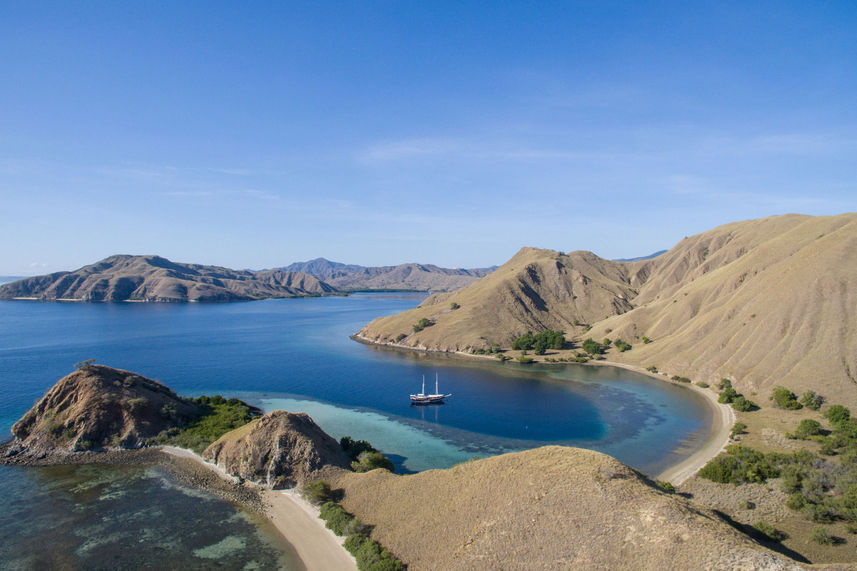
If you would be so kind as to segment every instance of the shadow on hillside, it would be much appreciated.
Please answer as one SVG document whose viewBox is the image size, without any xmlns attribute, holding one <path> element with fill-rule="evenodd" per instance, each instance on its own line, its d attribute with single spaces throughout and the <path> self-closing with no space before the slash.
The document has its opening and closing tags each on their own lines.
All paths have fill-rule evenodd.
<svg viewBox="0 0 857 571">
<path fill-rule="evenodd" d="M 761 545 L 767 548 L 790 558 L 798 562 L 810 564 L 811 562 L 799 553 L 786 547 L 779 542 L 773 541 L 752 526 L 747 524 L 743 524 L 732 519 L 729 515 L 717 510 L 713 510 L 715 514 L 732 527 L 748 536 Z"/>
</svg>

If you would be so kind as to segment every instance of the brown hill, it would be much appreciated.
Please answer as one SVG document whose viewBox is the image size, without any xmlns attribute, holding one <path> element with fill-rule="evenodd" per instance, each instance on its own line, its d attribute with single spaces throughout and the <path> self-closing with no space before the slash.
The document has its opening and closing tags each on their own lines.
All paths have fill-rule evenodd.
<svg viewBox="0 0 857 571">
<path fill-rule="evenodd" d="M 45 301 L 64 299 L 82 301 L 135 301 L 168 302 L 202 301 L 206 302 L 251 300 L 264 298 L 312 296 L 333 293 L 336 289 L 312 276 L 303 273 L 272 270 L 261 272 L 241 271 L 212 266 L 177 263 L 158 256 L 115 255 L 96 263 L 71 272 L 62 272 L 29 278 L 0 286 L 0 299 L 35 298 Z"/>
<path fill-rule="evenodd" d="M 216 464 L 228 473 L 275 489 L 302 485 L 328 466 L 347 468 L 351 461 L 344 453 L 338 442 L 321 430 L 308 415 L 301 413 L 291 413 L 283 411 L 274 411 L 224 435 L 208 447 L 203 453 L 204 458 Z"/>
<path fill-rule="evenodd" d="M 332 262 L 321 257 L 307 262 L 294 263 L 282 269 L 289 271 L 297 271 L 310 274 L 339 289 L 347 291 L 366 290 L 453 291 L 470 284 L 491 272 L 495 268 L 461 269 L 450 269 L 428 264 L 407 263 L 393 266 L 370 267 Z"/>
<path fill-rule="evenodd" d="M 11 429 L 16 441 L 12 445 L 13 453 L 28 457 L 61 456 L 70 452 L 111 447 L 136 448 L 144 441 L 171 427 L 182 426 L 200 414 L 198 406 L 179 397 L 164 385 L 136 374 L 100 365 L 87 365 L 59 380 Z"/>
<path fill-rule="evenodd" d="M 437 569 L 801 569 L 794 561 L 765 549 L 737 531 L 714 514 L 683 499 L 659 491 L 633 470 L 604 454 L 580 449 L 552 446 L 465 463 L 447 470 L 434 470 L 401 477 L 379 469 L 365 474 L 341 473 L 335 484 L 345 491 L 343 507 L 374 528 L 371 535 L 404 560 L 412 570 Z"/>
<path fill-rule="evenodd" d="M 685 239 L 664 254 L 648 261 L 626 262 L 607 261 L 587 252 L 563 253 L 525 248 L 491 275 L 455 293 L 431 297 L 414 310 L 375 320 L 358 333 L 370 341 L 393 343 L 399 334 L 407 335 L 397 344 L 433 350 L 449 351 L 489 347 L 492 342 L 508 347 L 514 338 L 528 331 L 559 328 L 570 337 L 620 338 L 634 346 L 622 354 L 613 349 L 608 359 L 640 366 L 656 365 L 661 371 L 711 382 L 725 376 L 734 379 L 739 390 L 766 393 L 780 383 L 797 392 L 811 388 L 846 405 L 857 406 L 857 320 L 857 213 L 826 217 L 790 215 L 734 223 Z M 435 323 L 414 334 L 412 327 L 422 317 Z M 591 323 L 591 332 L 573 323 Z M 643 335 L 655 341 L 643 345 Z M 453 301 L 461 309 L 450 310 Z"/>
</svg>

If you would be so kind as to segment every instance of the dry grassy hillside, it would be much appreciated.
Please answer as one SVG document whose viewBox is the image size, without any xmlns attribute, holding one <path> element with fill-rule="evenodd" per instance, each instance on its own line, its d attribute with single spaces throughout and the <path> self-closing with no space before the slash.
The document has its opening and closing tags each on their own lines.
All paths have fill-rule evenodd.
<svg viewBox="0 0 857 571">
<path fill-rule="evenodd" d="M 655 489 L 630 468 L 603 454 L 586 450 L 552 446 L 465 463 L 448 470 L 434 470 L 401 477 L 379 469 L 365 474 L 342 473 L 335 484 L 345 490 L 344 507 L 373 528 L 372 536 L 403 559 L 412 570 L 437 569 L 796 569 L 802 566 L 761 546 L 739 533 L 709 511 Z"/>
<path fill-rule="evenodd" d="M 573 330 L 575 322 L 590 322 L 630 310 L 632 306 L 628 300 L 637 294 L 630 283 L 629 271 L 636 264 L 623 264 L 604 260 L 589 252 L 566 253 L 523 247 L 512 259 L 488 276 L 457 292 L 432 296 L 415 309 L 393 316 L 376 319 L 359 333 L 374 341 L 393 341 L 401 333 L 409 335 L 402 344 L 433 350 L 464 350 L 469 347 L 488 347 L 494 342 L 508 347 L 514 338 L 527 332 L 548 329 Z M 413 327 L 422 317 L 432 320 L 436 324 L 414 334 Z M 453 302 L 459 305 L 459 309 L 450 309 Z"/>
<path fill-rule="evenodd" d="M 431 297 L 417 309 L 372 321 L 359 334 L 375 342 L 394 342 L 400 334 L 408 335 L 397 344 L 440 351 L 488 348 L 492 342 L 509 348 L 512 339 L 524 333 L 557 328 L 571 338 L 621 338 L 634 346 L 624 354 L 612 349 L 608 359 L 643 366 L 655 365 L 662 371 L 709 382 L 730 376 L 741 391 L 767 393 L 780 383 L 797 392 L 811 387 L 830 399 L 852 406 L 857 405 L 857 232 L 857 214 L 826 217 L 788 215 L 728 224 L 686 239 L 658 258 L 636 262 L 612 262 L 583 251 L 564 255 L 554 251 L 525 248 L 495 272 L 459 292 Z M 435 323 L 415 334 L 412 327 L 422 317 Z M 591 332 L 574 323 L 591 323 Z M 649 345 L 641 342 L 643 335 L 654 340 Z M 450 310 L 450 303 L 460 304 L 460 309 Z"/>
</svg>

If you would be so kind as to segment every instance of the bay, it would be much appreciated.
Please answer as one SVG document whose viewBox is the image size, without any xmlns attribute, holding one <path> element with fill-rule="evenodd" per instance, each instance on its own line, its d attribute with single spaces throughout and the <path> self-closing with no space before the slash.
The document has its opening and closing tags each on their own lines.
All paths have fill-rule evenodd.
<svg viewBox="0 0 857 571">
<path fill-rule="evenodd" d="M 703 441 L 711 424 L 710 411 L 694 392 L 619 368 L 572 365 L 522 365 L 487 359 L 472 360 L 381 349 L 352 341 L 348 337 L 373 318 L 409 309 L 425 298 L 419 294 L 359 294 L 343 297 L 271 300 L 228 304 L 112 304 L 0 302 L 0 433 L 8 435 L 12 424 L 59 378 L 73 370 L 75 363 L 87 359 L 158 379 L 184 396 L 214 395 L 237 396 L 268 411 L 279 408 L 308 413 L 331 435 L 366 439 L 393 459 L 399 473 L 444 468 L 469 459 L 549 444 L 575 445 L 605 452 L 646 473 L 655 474 L 693 452 L 694 446 Z M 0 479 L 8 489 L 70 498 L 61 484 L 53 483 L 44 473 L 60 479 L 111 478 L 117 468 L 62 474 L 4 467 Z M 407 395 L 419 391 L 423 375 L 430 385 L 437 374 L 442 392 L 454 393 L 445 406 L 411 407 Z M 164 476 L 145 471 L 129 479 L 127 495 L 164 483 Z M 38 544 L 38 521 L 28 521 L 23 512 L 15 514 L 15 523 L 31 530 L 31 544 Z M 223 545 L 249 545 L 261 539 L 236 525 L 237 538 Z M 212 512 L 224 509 L 217 521 L 227 521 L 241 511 L 209 499 Z M 170 518 L 159 517 L 159 525 L 168 527 L 163 537 L 169 537 Z M 69 538 L 69 558 L 80 548 Z M 8 516 L 0 515 L 0 528 L 11 525 Z M 184 525 L 176 523 L 173 535 L 182 536 Z M 87 512 L 96 518 L 105 515 L 95 507 Z M 81 502 L 71 496 L 66 507 L 53 514 Z M 62 503 L 44 501 L 45 507 Z"/>
</svg>

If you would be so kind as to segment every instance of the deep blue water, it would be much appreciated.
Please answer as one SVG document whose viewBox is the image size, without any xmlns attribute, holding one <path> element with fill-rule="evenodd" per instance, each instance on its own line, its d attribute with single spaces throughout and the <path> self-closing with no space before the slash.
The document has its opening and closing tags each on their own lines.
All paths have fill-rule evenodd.
<svg viewBox="0 0 857 571">
<path fill-rule="evenodd" d="M 183 395 L 218 394 L 237 396 L 268 410 L 275 408 L 309 412 L 323 428 L 337 438 L 346 434 L 368 440 L 393 458 L 401 472 L 446 467 L 466 459 L 552 443 L 576 445 L 603 451 L 651 475 L 691 453 L 694 442 L 700 442 L 710 423 L 710 413 L 697 395 L 686 389 L 617 368 L 571 365 L 529 366 L 493 361 L 473 361 L 378 349 L 351 341 L 348 336 L 375 317 L 414 307 L 424 296 L 407 294 L 362 294 L 345 297 L 276 300 L 226 304 L 99 304 L 0 302 L 0 433 L 8 437 L 11 425 L 59 378 L 72 371 L 75 363 L 86 359 L 156 378 Z M 50 516 L 62 519 L 68 508 L 95 518 L 77 525 L 116 531 L 101 502 L 88 502 L 67 490 L 99 484 L 99 478 L 114 481 L 118 468 L 40 470 L 2 467 L 0 481 L 9 494 L 37 494 Z M 206 538 L 216 549 L 239 546 L 232 554 L 236 568 L 253 562 L 248 545 L 266 545 L 229 504 L 207 497 L 202 506 L 234 533 L 225 539 Z M 147 489 L 152 502 L 175 502 L 164 494 L 189 495 L 188 489 L 167 485 L 163 475 L 137 471 L 119 495 L 138 496 Z M 45 517 L 27 519 L 25 511 L 11 512 L 0 513 L 0 532 L 24 545 L 37 546 Z M 410 407 L 408 395 L 419 390 L 423 374 L 430 385 L 437 372 L 442 391 L 455 394 L 444 406 Z M 161 538 L 188 533 L 180 518 L 155 516 Z M 67 555 L 77 565 L 88 565 L 73 537 L 66 537 Z M 133 519 L 133 503 L 120 502 L 109 509 Z M 139 514 L 140 526 L 146 526 L 146 514 Z"/>
</svg>

